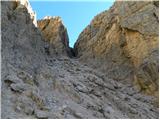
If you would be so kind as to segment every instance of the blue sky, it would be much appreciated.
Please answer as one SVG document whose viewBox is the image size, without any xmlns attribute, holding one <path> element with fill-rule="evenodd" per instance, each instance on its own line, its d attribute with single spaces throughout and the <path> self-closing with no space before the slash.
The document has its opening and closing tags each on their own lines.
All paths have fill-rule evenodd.
<svg viewBox="0 0 160 120">
<path fill-rule="evenodd" d="M 37 15 L 37 19 L 41 19 L 45 17 L 46 16 L 59 16 L 61 17 L 64 24 L 67 29 L 69 38 L 70 45 L 72 48 L 77 39 L 79 35 L 82 31 L 90 22 L 93 18 L 95 16 L 99 13 L 110 8 L 112 5 L 114 1 L 115 0 L 85 0 L 72 0 L 64 1 L 66 0 L 61 1 L 63 0 L 55 1 L 57 0 L 40 1 L 32 0 L 34 1 L 30 1 L 30 3 L 34 11 L 36 11 Z"/>
</svg>

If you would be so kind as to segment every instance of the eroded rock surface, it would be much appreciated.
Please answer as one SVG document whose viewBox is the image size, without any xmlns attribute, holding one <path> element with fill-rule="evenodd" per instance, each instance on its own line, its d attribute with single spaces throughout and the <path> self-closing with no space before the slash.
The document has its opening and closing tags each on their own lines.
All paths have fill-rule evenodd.
<svg viewBox="0 0 160 120">
<path fill-rule="evenodd" d="M 132 63 L 132 61 L 127 59 L 133 59 L 132 54 L 128 51 L 129 47 L 124 47 L 130 44 L 123 41 L 130 41 L 131 35 L 137 45 L 136 40 L 142 41 L 145 43 L 143 34 L 136 31 L 129 30 L 129 26 L 123 30 L 117 26 L 120 23 L 115 23 L 110 29 L 108 28 L 108 32 L 105 31 L 105 26 L 101 27 L 101 17 L 97 17 L 97 25 L 95 20 L 91 21 L 96 25 L 96 29 L 91 29 L 93 34 L 105 34 L 110 38 L 109 46 L 105 47 L 109 55 L 104 57 L 101 51 L 106 43 L 100 39 L 102 49 L 97 50 L 98 53 L 94 52 L 95 55 L 92 59 L 93 52 L 89 48 L 94 45 L 97 40 L 95 36 L 94 40 L 86 39 L 86 44 L 82 45 L 82 40 L 79 40 L 77 44 L 78 55 L 79 59 L 71 59 L 63 53 L 58 57 L 54 51 L 50 56 L 46 50 L 46 46 L 53 40 L 51 36 L 44 38 L 43 32 L 36 28 L 30 13 L 25 5 L 15 1 L 2 1 L 2 59 L 2 74 L 1 72 L 2 85 L 1 92 L 2 90 L 1 112 L 2 118 L 71 118 L 149 118 L 158 118 L 158 109 L 155 96 L 151 96 L 141 93 L 141 89 L 136 89 L 131 83 L 130 75 L 128 78 L 128 71 L 132 76 L 132 71 L 137 68 L 136 78 L 143 78 L 148 80 L 147 74 L 151 72 L 150 76 L 152 81 L 153 77 L 157 81 L 157 61 L 158 54 L 156 50 L 158 49 L 156 41 L 158 37 L 155 33 L 148 38 L 148 43 L 150 46 L 151 38 L 155 37 L 155 42 L 151 48 L 146 48 L 150 54 L 150 56 L 143 59 L 134 58 L 143 62 Z M 93 69 L 87 61 L 90 60 L 94 62 L 98 65 L 97 60 L 99 58 L 99 65 L 102 65 L 109 69 L 105 72 L 98 69 Z M 121 34 L 123 38 L 122 30 L 128 38 L 126 39 L 121 39 L 123 44 L 118 48 L 119 42 L 113 44 L 112 37 L 115 37 L 115 43 Z M 129 58 L 125 57 L 126 55 L 122 55 L 122 49 L 128 52 Z M 155 45 L 155 51 L 150 53 L 150 49 Z M 113 6 L 109 11 L 113 14 L 114 8 Z M 120 82 L 124 78 L 130 82 Z M 104 17 L 110 14 L 104 11 Z M 119 70 L 124 71 L 117 74 L 117 70 Z M 93 47 L 98 48 L 99 43 Z M 108 64 L 103 64 L 106 59 Z M 111 64 L 114 60 L 116 64 Z M 110 74 L 105 74 L 109 71 L 110 69 Z M 85 57 L 86 55 L 86 60 L 82 61 Z M 60 30 L 56 33 L 59 35 Z M 121 4 L 115 3 L 116 4 L 121 6 Z M 81 37 L 84 36 L 82 32 Z M 146 5 L 152 4 L 151 2 Z M 82 48 L 85 48 L 83 52 Z"/>
<path fill-rule="evenodd" d="M 134 82 L 138 88 L 146 93 L 158 96 L 158 72 L 159 74 L 158 67 L 158 41 L 159 43 L 158 34 L 159 19 L 158 15 L 159 11 L 159 6 L 155 3 L 159 1 L 148 2 L 144 1 L 118 1 L 120 2 L 115 2 L 113 6 L 107 11 L 105 11 L 96 16 L 80 35 L 75 45 L 75 49 L 77 56 L 81 61 L 86 62 L 91 65 L 95 68 L 99 69 L 105 73 L 108 77 L 118 81 L 124 82 L 129 82 L 134 81 Z"/>
<path fill-rule="evenodd" d="M 55 54 L 60 55 L 64 54 L 65 55 L 69 55 L 70 57 L 72 56 L 69 45 L 69 41 L 68 37 L 67 30 L 63 24 L 61 18 L 59 17 L 53 17 L 47 16 L 43 19 L 38 21 L 38 28 L 40 29 L 45 40 L 49 43 L 47 47 L 46 45 L 46 50 L 48 49 L 49 54 Z"/>
</svg>

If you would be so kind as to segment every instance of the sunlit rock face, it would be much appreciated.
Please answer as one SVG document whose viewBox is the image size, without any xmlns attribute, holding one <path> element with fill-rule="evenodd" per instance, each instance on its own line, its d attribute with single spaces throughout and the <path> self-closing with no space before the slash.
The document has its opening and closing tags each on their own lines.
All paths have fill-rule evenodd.
<svg viewBox="0 0 160 120">
<path fill-rule="evenodd" d="M 156 93 L 158 84 L 156 84 L 157 80 L 158 52 L 158 37 L 156 24 L 158 26 L 157 12 L 150 14 L 157 10 L 158 4 L 151 2 L 117 2 L 108 10 L 95 17 L 91 23 L 80 36 L 75 46 L 76 53 L 77 57 L 72 59 L 68 55 L 68 44 L 67 31 L 59 17 L 46 17 L 42 20 L 38 21 L 38 27 L 37 27 L 31 13 L 28 1 L 21 2 L 19 1 L 1 1 L 1 27 L 2 41 L 1 52 L 2 56 L 1 73 L 1 118 L 36 118 L 45 119 L 50 118 L 54 119 L 87 118 L 92 118 L 96 119 L 101 118 L 140 118 L 157 118 L 158 120 L 159 113 L 157 98 L 154 94 Z M 143 14 L 150 16 L 148 19 L 143 19 Z M 139 20 L 131 20 L 133 19 L 137 19 L 142 16 L 140 23 L 135 22 Z M 143 91 L 150 93 L 150 95 L 141 93 Z M 134 82 L 139 89 L 138 89 L 133 86 Z M 150 23 L 150 29 L 146 27 Z M 144 13 L 139 15 L 140 11 Z M 47 25 L 49 20 L 51 24 Z M 128 18 L 133 15 L 132 19 Z M 153 26 L 155 30 L 151 30 Z M 145 22 L 142 24 L 142 20 Z"/>
<path fill-rule="evenodd" d="M 59 17 L 55 17 L 47 16 L 43 19 L 38 21 L 38 27 L 41 31 L 43 36 L 48 43 L 49 43 L 49 47 L 48 48 L 50 52 L 49 54 L 54 54 L 61 55 L 63 54 L 71 56 L 71 54 L 69 46 L 69 41 L 68 37 L 67 30 L 63 24 L 61 18 Z"/>
<path fill-rule="evenodd" d="M 80 35 L 75 45 L 75 50 L 79 59 L 92 65 L 92 67 L 99 69 L 106 73 L 107 76 L 115 80 L 125 82 L 134 82 L 139 89 L 147 93 L 154 95 L 158 95 L 158 63 L 158 42 L 159 10 L 158 1 L 150 2 L 143 1 L 139 2 L 140 1 L 127 2 L 119 1 L 114 4 L 108 11 L 105 11 L 96 16 Z"/>
</svg>

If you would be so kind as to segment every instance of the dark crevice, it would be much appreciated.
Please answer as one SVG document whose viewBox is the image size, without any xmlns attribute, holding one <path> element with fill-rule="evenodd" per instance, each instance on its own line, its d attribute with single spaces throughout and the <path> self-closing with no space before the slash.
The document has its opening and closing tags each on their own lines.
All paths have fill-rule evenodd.
<svg viewBox="0 0 160 120">
<path fill-rule="evenodd" d="M 159 19 L 157 15 L 155 14 L 157 13 L 153 13 L 153 15 L 156 19 L 159 24 Z"/>
<path fill-rule="evenodd" d="M 71 58 L 75 58 L 76 56 L 76 55 L 74 50 L 75 49 L 70 47 Z"/>
<path fill-rule="evenodd" d="M 159 1 L 155 1 L 153 2 L 156 7 L 159 7 Z"/>
<path fill-rule="evenodd" d="M 46 25 L 43 27 L 41 31 L 45 30 L 45 28 L 49 25 L 50 21 L 51 20 L 47 21 Z"/>
<path fill-rule="evenodd" d="M 50 55 L 49 47 L 45 46 L 44 49 L 46 54 L 49 55 Z"/>
</svg>

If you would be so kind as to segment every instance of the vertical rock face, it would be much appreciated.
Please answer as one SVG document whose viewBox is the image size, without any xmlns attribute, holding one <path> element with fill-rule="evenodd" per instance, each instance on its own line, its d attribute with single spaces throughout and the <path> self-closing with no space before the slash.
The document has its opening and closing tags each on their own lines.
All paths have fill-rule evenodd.
<svg viewBox="0 0 160 120">
<path fill-rule="evenodd" d="M 4 66 L 9 63 L 12 64 L 16 65 L 20 67 L 31 68 L 33 69 L 35 66 L 39 66 L 38 64 L 44 59 L 43 56 L 45 52 L 44 49 L 44 41 L 41 36 L 41 34 L 35 26 L 34 21 L 32 18 L 34 18 L 33 14 L 28 9 L 25 5 L 30 3 L 26 2 L 24 6 L 20 1 L 3 1 L 1 2 L 2 6 L 2 52 L 2 61 Z M 36 63 L 32 66 L 31 65 L 32 63 Z"/>
<path fill-rule="evenodd" d="M 33 13 L 30 8 L 29 10 L 28 7 L 29 3 L 26 1 L 1 1 L 1 11 L 2 9 L 1 16 L 1 20 L 2 41 L 2 67 L 1 74 L 2 82 L 1 80 L 2 85 L 1 89 L 2 93 L 1 110 L 2 108 L 2 118 L 25 118 L 20 115 L 20 114 L 16 113 L 16 107 L 18 104 L 22 104 L 23 101 L 23 105 L 26 104 L 26 108 L 24 108 L 27 112 L 28 114 L 32 114 L 33 110 L 32 105 L 33 104 L 30 99 L 22 95 L 22 100 L 16 93 L 12 92 L 15 91 L 18 93 L 31 89 L 29 84 L 25 84 L 22 79 L 21 79 L 17 76 L 21 75 L 21 77 L 23 77 L 27 74 L 26 81 L 27 79 L 28 83 L 33 84 L 37 82 L 33 80 L 33 77 L 38 70 L 43 64 L 45 60 L 45 56 L 46 56 L 44 49 L 44 41 L 41 36 L 41 34 L 36 27 L 35 28 L 36 22 L 34 25 L 34 17 Z M 17 104 L 16 102 L 18 99 L 22 101 Z"/>
<path fill-rule="evenodd" d="M 29 4 L 28 0 L 17 0 L 13 3 L 13 7 L 15 7 L 13 8 L 20 7 L 24 8 L 24 6 L 26 10 L 27 8 L 27 12 L 30 14 L 31 21 L 32 20 L 34 25 L 37 26 L 36 14 L 32 9 L 30 3 Z"/>
<path fill-rule="evenodd" d="M 134 2 L 129 1 L 127 2 L 119 1 L 114 4 L 109 10 L 102 13 L 96 16 L 80 35 L 75 45 L 75 49 L 77 56 L 82 61 L 87 62 L 96 68 L 99 68 L 106 73 L 106 75 L 113 79 L 120 81 L 126 82 L 135 80 L 133 81 L 141 90 L 151 94 L 157 94 L 158 88 L 158 38 L 159 10 L 158 1 L 150 2 L 143 1 L 139 2 L 133 1 Z"/>
<path fill-rule="evenodd" d="M 46 16 L 43 20 L 39 20 L 38 23 L 38 27 L 41 31 L 43 36 L 48 43 L 49 43 L 48 46 L 48 50 L 50 53 L 48 54 L 57 54 L 61 55 L 63 54 L 71 56 L 69 45 L 69 41 L 67 31 L 65 27 L 62 22 L 61 18 L 59 17 L 54 17 Z"/>
</svg>

